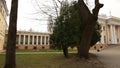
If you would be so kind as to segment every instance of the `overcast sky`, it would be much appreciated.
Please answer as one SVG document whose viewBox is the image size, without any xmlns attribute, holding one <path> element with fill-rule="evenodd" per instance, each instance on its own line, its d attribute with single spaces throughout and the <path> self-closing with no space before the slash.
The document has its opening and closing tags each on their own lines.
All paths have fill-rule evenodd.
<svg viewBox="0 0 120 68">
<path fill-rule="evenodd" d="M 38 12 L 38 8 L 36 8 L 37 5 L 35 4 L 35 0 L 19 0 L 18 15 L 18 30 L 26 30 L 33 29 L 35 31 L 43 32 L 47 32 L 47 16 L 42 13 L 40 14 L 39 12 L 39 14 L 35 12 Z M 114 16 L 119 17 L 120 17 L 120 0 L 100 0 L 100 2 L 104 4 L 104 7 L 100 10 L 100 14 L 105 14 Z M 53 6 L 51 5 L 52 3 L 51 1 L 53 0 L 39 0 L 41 5 L 40 5 L 41 7 L 44 3 L 44 5 Z M 8 10 L 10 10 L 10 8 L 11 0 L 6 0 L 7 2 Z M 38 18 L 42 20 L 34 20 Z"/>
</svg>

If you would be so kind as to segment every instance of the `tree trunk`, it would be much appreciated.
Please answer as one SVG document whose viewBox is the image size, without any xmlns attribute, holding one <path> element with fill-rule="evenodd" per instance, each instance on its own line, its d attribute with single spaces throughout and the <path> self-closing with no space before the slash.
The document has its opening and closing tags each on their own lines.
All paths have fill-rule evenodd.
<svg viewBox="0 0 120 68">
<path fill-rule="evenodd" d="M 68 47 L 66 46 L 62 46 L 64 56 L 67 58 L 68 58 Z"/>
<path fill-rule="evenodd" d="M 16 59 L 15 55 L 16 57 L 15 53 L 16 43 L 16 38 L 17 24 L 17 12 L 18 4 L 18 0 L 12 0 L 12 3 L 10 15 L 10 22 L 8 32 L 7 46 L 6 51 L 6 57 L 5 64 L 4 68 L 16 68 L 16 60 L 14 59 Z"/>
<path fill-rule="evenodd" d="M 83 32 L 80 44 L 80 47 L 78 49 L 78 56 L 79 54 L 80 58 L 83 58 L 88 59 L 89 57 L 89 52 L 90 44 L 93 34 L 94 28 L 96 24 L 96 22 L 98 18 L 98 13 L 101 7 L 102 9 L 103 5 L 104 4 L 100 4 L 99 1 L 100 0 L 95 0 L 95 9 L 94 7 L 93 12 L 92 14 L 86 5 L 83 0 L 78 0 L 79 9 L 80 11 L 80 15 L 82 16 L 82 20 L 85 24 L 86 22 L 86 25 L 84 29 L 84 32 Z"/>
<path fill-rule="evenodd" d="M 89 58 L 88 53 L 89 53 L 90 43 L 92 38 L 93 32 L 94 31 L 94 27 L 96 25 L 96 21 L 93 20 L 93 19 L 89 19 L 89 21 L 88 21 L 89 23 L 86 26 L 84 30 L 82 37 L 84 37 L 84 38 L 82 38 L 81 43 L 80 42 L 79 55 L 82 58 L 82 57 L 86 59 L 88 59 Z M 91 20 L 92 20 L 92 21 Z M 90 21 L 90 22 L 89 21 Z"/>
</svg>

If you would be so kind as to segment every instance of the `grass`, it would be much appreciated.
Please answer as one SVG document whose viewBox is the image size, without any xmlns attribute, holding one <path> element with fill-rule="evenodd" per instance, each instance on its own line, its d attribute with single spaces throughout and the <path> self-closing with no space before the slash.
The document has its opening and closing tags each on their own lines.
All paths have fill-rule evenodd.
<svg viewBox="0 0 120 68">
<path fill-rule="evenodd" d="M 16 52 L 62 52 L 62 50 L 58 50 L 48 49 L 44 49 L 34 50 L 30 49 L 32 50 L 28 49 L 17 49 Z"/>
<path fill-rule="evenodd" d="M 90 60 L 78 59 L 76 56 L 70 55 L 70 58 L 68 59 L 64 58 L 62 54 L 35 54 L 37 55 L 33 54 L 29 54 L 31 55 L 27 54 L 27 55 L 25 54 L 21 55 L 16 55 L 17 68 L 104 68 L 102 63 L 97 60 L 96 56 L 92 55 L 91 56 Z M 0 68 L 3 68 L 5 56 L 4 54 L 0 54 Z"/>
</svg>

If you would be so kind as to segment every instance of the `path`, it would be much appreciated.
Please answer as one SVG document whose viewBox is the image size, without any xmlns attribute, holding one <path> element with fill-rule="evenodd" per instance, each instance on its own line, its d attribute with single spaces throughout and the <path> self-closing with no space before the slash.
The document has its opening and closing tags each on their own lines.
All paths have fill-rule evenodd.
<svg viewBox="0 0 120 68">
<path fill-rule="evenodd" d="M 99 60 L 105 64 L 105 68 L 120 68 L 120 45 L 118 45 L 112 46 L 114 45 L 110 46 L 104 49 L 99 52 L 93 51 L 91 52 L 97 55 Z"/>
<path fill-rule="evenodd" d="M 63 52 L 16 52 L 16 54 L 63 54 Z M 0 54 L 5 54 L 5 52 L 1 53 Z M 68 52 L 71 53 L 77 53 L 75 52 Z"/>
</svg>

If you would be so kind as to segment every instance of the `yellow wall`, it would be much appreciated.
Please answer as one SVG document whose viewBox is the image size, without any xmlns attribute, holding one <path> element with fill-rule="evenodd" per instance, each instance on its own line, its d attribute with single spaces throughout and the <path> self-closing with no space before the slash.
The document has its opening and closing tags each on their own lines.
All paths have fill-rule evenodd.
<svg viewBox="0 0 120 68">
<path fill-rule="evenodd" d="M 4 41 L 5 37 L 5 31 L 7 26 L 6 19 L 7 13 L 6 6 L 7 5 L 3 4 L 4 0 L 2 1 L 0 1 L 0 50 L 3 50 Z"/>
</svg>

